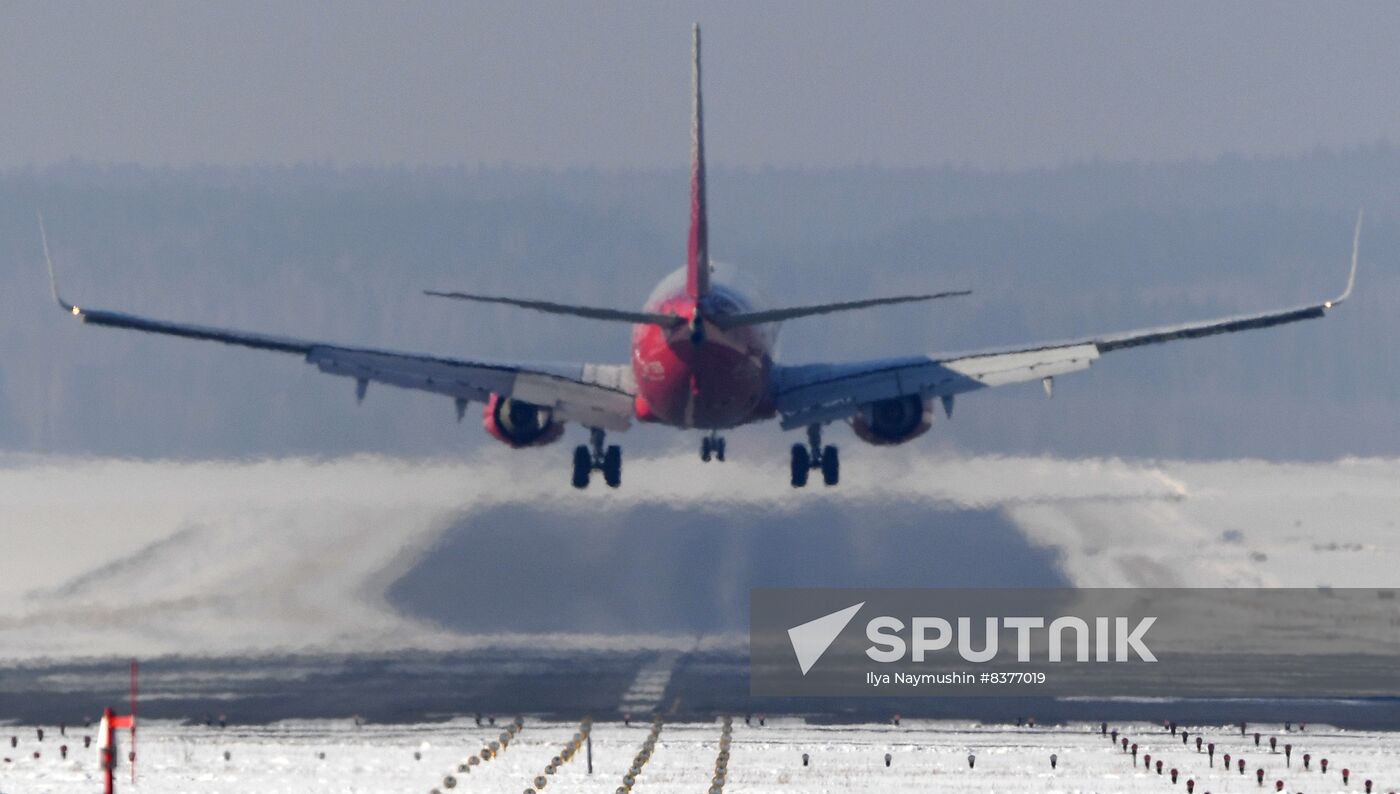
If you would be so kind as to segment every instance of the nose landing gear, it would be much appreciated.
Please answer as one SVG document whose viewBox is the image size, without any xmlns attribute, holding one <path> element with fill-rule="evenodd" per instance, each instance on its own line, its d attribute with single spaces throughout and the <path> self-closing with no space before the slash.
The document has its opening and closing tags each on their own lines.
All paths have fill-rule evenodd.
<svg viewBox="0 0 1400 794">
<path fill-rule="evenodd" d="M 725 439 L 713 430 L 710 434 L 702 439 L 701 450 L 701 460 L 708 463 L 712 457 L 721 462 L 725 462 Z"/>
<path fill-rule="evenodd" d="M 606 432 L 600 428 L 590 428 L 590 445 L 578 445 L 574 451 L 571 483 L 577 489 L 587 488 L 592 470 L 601 470 L 606 484 L 613 489 L 621 485 L 622 453 L 619 445 L 604 446 Z"/>
<path fill-rule="evenodd" d="M 839 482 L 839 453 L 837 447 L 830 445 L 822 447 L 821 424 L 812 424 L 807 427 L 808 445 L 794 444 L 791 451 L 791 485 L 795 488 L 801 488 L 806 486 L 811 469 L 821 469 L 824 485 L 833 486 Z"/>
</svg>

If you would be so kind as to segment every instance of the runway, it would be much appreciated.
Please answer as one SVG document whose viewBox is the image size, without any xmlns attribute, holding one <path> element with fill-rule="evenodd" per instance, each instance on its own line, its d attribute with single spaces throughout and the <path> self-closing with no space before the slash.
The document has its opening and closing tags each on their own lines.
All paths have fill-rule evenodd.
<svg viewBox="0 0 1400 794">
<path fill-rule="evenodd" d="M 1027 717 L 1049 722 L 1123 720 L 1326 722 L 1350 727 L 1400 730 L 1400 699 L 1133 699 L 965 697 L 761 698 L 750 696 L 746 653 L 738 650 L 649 651 L 545 650 L 518 647 L 465 651 L 243 658 L 166 657 L 147 660 L 141 665 L 141 713 L 147 717 L 202 724 L 223 718 L 233 724 L 264 724 L 289 719 L 363 719 L 371 722 L 405 724 L 491 714 L 527 714 L 554 719 L 644 720 L 657 711 L 690 720 L 709 720 L 724 714 L 798 717 L 818 723 L 885 722 L 898 713 L 910 718 L 982 720 L 1011 723 Z M 128 698 L 127 665 L 117 660 L 42 663 L 0 670 L 0 714 L 8 721 L 28 725 L 82 724 L 99 716 L 102 705 L 123 707 Z"/>
</svg>

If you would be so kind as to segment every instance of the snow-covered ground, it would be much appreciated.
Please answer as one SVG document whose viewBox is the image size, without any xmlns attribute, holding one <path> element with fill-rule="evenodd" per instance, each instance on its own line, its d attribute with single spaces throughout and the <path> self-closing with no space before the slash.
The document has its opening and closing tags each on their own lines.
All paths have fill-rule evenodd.
<svg viewBox="0 0 1400 794">
<path fill-rule="evenodd" d="M 789 719 L 749 725 L 736 717 L 725 792 L 1078 792 L 1183 791 L 1191 778 L 1197 792 L 1259 792 L 1255 770 L 1264 768 L 1264 790 L 1272 792 L 1280 779 L 1288 792 L 1362 792 L 1369 778 L 1377 793 L 1400 789 L 1400 742 L 1395 734 L 1343 731 L 1318 724 L 1286 732 L 1281 725 L 1252 726 L 1243 738 L 1236 726 L 1177 726 L 1191 735 L 1185 746 L 1161 726 L 1129 723 L 1110 726 L 1139 746 L 1136 760 L 1099 733 L 1098 724 L 1031 727 L 905 721 L 902 725 L 820 726 Z M 446 791 L 444 777 L 457 777 L 456 792 L 525 792 L 580 727 L 575 723 L 540 723 L 526 718 L 524 729 L 498 756 L 460 775 L 457 764 L 496 738 L 503 728 L 478 727 L 470 720 L 425 725 L 356 727 L 350 722 L 282 722 L 265 727 L 220 729 L 148 722 L 138 735 L 138 786 L 119 785 L 119 790 L 165 793 L 240 794 Z M 633 789 L 637 794 L 704 791 L 710 787 L 721 730 L 717 722 L 665 724 L 654 752 Z M 13 759 L 0 765 L 0 792 L 7 794 L 62 794 L 97 791 L 94 753 L 79 750 L 66 761 L 58 759 L 56 730 L 40 745 L 26 728 L 18 749 L 3 751 Z M 650 726 L 645 722 L 626 727 L 617 722 L 593 726 L 593 775 L 582 752 L 560 767 L 543 791 L 612 793 L 619 787 Z M 1214 763 L 1193 748 L 1197 734 L 1216 745 Z M 1270 736 L 1278 738 L 1278 752 L 1267 749 Z M 1291 764 L 1284 758 L 1283 745 L 1292 744 Z M 1243 756 L 1247 773 L 1240 776 L 1235 765 Z M 1141 765 L 1145 754 L 1153 756 L 1152 770 Z M 1261 730 L 1261 746 L 1254 747 L 1252 733 Z M 1310 770 L 1303 769 L 1303 753 L 1311 755 Z M 1232 755 L 1230 771 L 1224 769 L 1224 753 Z M 1178 784 L 1169 783 L 1172 768 L 1178 769 Z M 1350 769 L 1349 783 L 1343 783 L 1341 769 Z M 1164 762 L 1161 776 L 1154 771 L 1158 759 Z"/>
<path fill-rule="evenodd" d="M 1064 579 L 1078 586 L 1395 586 L 1400 583 L 1400 460 L 1374 459 L 1295 464 L 1248 461 L 1192 462 L 980 457 L 873 451 L 849 455 L 840 488 L 792 491 L 781 468 L 733 461 L 700 469 L 691 455 L 630 461 L 625 488 L 574 493 L 562 480 L 557 449 L 455 462 L 424 462 L 377 458 L 185 463 L 27 458 L 0 462 L 0 663 L 23 665 L 54 692 L 92 692 L 90 676 L 47 672 L 56 661 L 115 656 L 206 655 L 234 658 L 287 651 L 346 654 L 536 646 L 538 637 L 460 632 L 399 611 L 385 594 L 465 517 L 504 505 L 542 506 L 568 517 L 625 509 L 729 510 L 777 515 L 815 504 L 868 518 L 869 543 L 880 543 L 884 508 L 995 510 L 1009 520 L 1024 547 L 1049 548 Z M 906 720 L 902 726 L 826 727 L 785 718 L 759 728 L 737 720 L 725 791 L 1121 791 L 1173 787 L 1098 736 L 1097 725 L 1026 728 Z M 501 731 L 465 722 L 354 727 L 348 722 L 287 722 L 219 730 L 168 722 L 142 723 L 140 792 L 428 792 Z M 1225 727 L 1202 728 L 1217 745 L 1216 767 L 1153 725 L 1118 725 L 1140 748 L 1196 781 L 1196 791 L 1259 791 L 1252 770 L 1263 766 L 1267 791 L 1281 778 L 1289 791 L 1363 791 L 1369 777 L 1379 793 L 1400 789 L 1400 736 L 1309 727 L 1304 734 L 1264 728 L 1294 746 L 1292 767 Z M 60 761 L 55 728 L 36 746 L 32 727 L 0 727 L 0 793 L 93 792 L 96 760 L 69 728 L 70 759 Z M 665 704 L 667 661 L 705 646 L 743 648 L 745 636 L 583 635 L 551 636 L 551 652 L 628 648 L 658 653 L 646 676 L 617 683 L 619 708 Z M 634 791 L 703 791 L 709 788 L 720 724 L 668 723 Z M 578 728 L 575 724 L 527 721 L 524 732 L 501 756 L 463 777 L 457 791 L 523 791 Z M 594 728 L 595 774 L 586 776 L 582 754 L 563 766 L 546 791 L 616 791 L 647 730 L 603 721 Z M 1221 771 L 1224 752 L 1246 757 L 1249 775 Z M 538 583 L 523 579 L 498 593 L 505 600 Z M 187 685 L 205 696 L 221 683 L 201 679 Z M 123 667 L 113 665 L 111 691 L 121 692 Z M 1312 754 L 1314 771 L 1301 770 L 1302 753 Z M 1332 763 L 1326 776 L 1315 769 L 1323 756 Z"/>
<path fill-rule="evenodd" d="M 870 545 L 881 542 L 881 511 L 893 506 L 997 510 L 1009 518 L 1027 546 L 1053 547 L 1064 578 L 1076 586 L 1395 586 L 1400 583 L 1400 460 L 1365 459 L 1299 464 L 1252 461 L 1189 462 L 980 457 L 877 451 L 851 455 L 839 489 L 790 489 L 780 468 L 736 461 L 702 468 L 690 455 L 631 461 L 624 489 L 575 492 L 563 482 L 556 449 L 454 462 L 420 462 L 381 458 L 188 463 L 52 459 L 5 461 L 0 476 L 0 660 L 184 653 L 240 654 L 297 649 L 338 652 L 476 647 L 531 639 L 458 633 L 394 609 L 384 594 L 462 518 L 500 505 L 531 505 L 547 516 L 595 516 L 611 510 L 698 507 L 775 515 L 816 505 L 862 517 Z M 630 647 L 692 648 L 694 633 L 682 639 L 660 636 L 627 638 Z M 618 647 L 619 637 L 556 638 L 556 646 Z M 740 635 L 709 641 L 743 643 Z"/>
</svg>

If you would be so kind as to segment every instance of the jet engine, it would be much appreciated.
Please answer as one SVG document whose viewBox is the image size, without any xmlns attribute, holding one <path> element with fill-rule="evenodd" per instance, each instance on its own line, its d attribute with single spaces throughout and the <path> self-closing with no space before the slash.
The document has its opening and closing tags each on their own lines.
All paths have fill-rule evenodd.
<svg viewBox="0 0 1400 794">
<path fill-rule="evenodd" d="M 930 429 L 933 417 L 932 403 L 914 395 L 909 395 L 865 404 L 851 422 L 854 432 L 862 440 L 875 445 L 894 445 L 904 443 L 921 435 Z"/>
<path fill-rule="evenodd" d="M 514 448 L 541 446 L 557 441 L 563 433 L 564 422 L 555 422 L 551 408 L 492 394 L 483 411 L 483 423 L 486 430 L 492 437 Z"/>
</svg>

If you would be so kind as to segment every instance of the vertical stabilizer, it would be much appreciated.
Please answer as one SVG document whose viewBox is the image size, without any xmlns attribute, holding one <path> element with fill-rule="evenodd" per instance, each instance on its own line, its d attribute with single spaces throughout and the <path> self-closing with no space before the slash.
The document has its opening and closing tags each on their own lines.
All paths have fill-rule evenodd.
<svg viewBox="0 0 1400 794">
<path fill-rule="evenodd" d="M 691 215 L 688 248 L 688 268 L 687 289 L 692 298 L 700 298 L 709 292 L 710 266 L 707 241 L 707 222 L 701 75 L 700 29 L 697 23 L 693 28 L 693 105 L 692 128 L 691 199 Z"/>
</svg>

